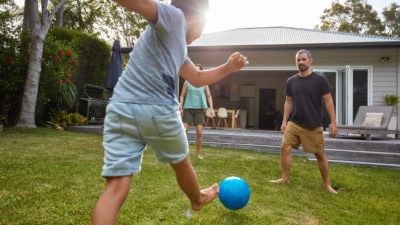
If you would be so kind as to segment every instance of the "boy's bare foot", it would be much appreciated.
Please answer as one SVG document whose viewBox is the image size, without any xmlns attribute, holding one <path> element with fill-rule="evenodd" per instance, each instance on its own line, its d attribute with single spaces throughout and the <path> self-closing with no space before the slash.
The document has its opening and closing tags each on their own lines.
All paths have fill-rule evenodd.
<svg viewBox="0 0 400 225">
<path fill-rule="evenodd" d="M 208 188 L 204 189 L 200 191 L 201 193 L 200 198 L 198 202 L 192 203 L 192 209 L 195 211 L 199 211 L 206 205 L 212 202 L 218 195 L 219 191 L 219 187 L 217 183 L 214 183 L 213 185 Z"/>
<path fill-rule="evenodd" d="M 290 183 L 289 182 L 287 179 L 281 178 L 280 179 L 274 180 L 270 180 L 271 183 L 286 184 Z"/>
<path fill-rule="evenodd" d="M 329 193 L 337 194 L 337 191 L 332 188 L 332 186 L 328 185 L 330 186 L 327 186 L 325 187 L 326 191 L 331 192 Z"/>
</svg>

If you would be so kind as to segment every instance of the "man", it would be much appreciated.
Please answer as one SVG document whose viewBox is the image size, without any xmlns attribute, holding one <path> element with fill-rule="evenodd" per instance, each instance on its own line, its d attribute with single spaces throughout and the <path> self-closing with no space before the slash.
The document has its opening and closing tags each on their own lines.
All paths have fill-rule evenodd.
<svg viewBox="0 0 400 225">
<path fill-rule="evenodd" d="M 291 157 L 290 153 L 292 147 L 297 149 L 301 143 L 305 152 L 313 153 L 316 157 L 323 181 L 325 189 L 329 192 L 333 193 L 337 193 L 332 187 L 329 180 L 328 169 L 328 163 L 326 154 L 324 150 L 324 143 L 322 121 L 322 101 L 324 101 L 330 120 L 330 125 L 329 132 L 331 137 L 335 137 L 337 133 L 336 117 L 333 100 L 331 94 L 331 90 L 327 80 L 323 75 L 313 72 L 310 68 L 312 61 L 311 53 L 307 50 L 302 49 L 296 53 L 296 63 L 299 73 L 291 77 L 287 80 L 285 92 L 286 98 L 284 106 L 284 112 L 281 130 L 283 138 L 280 148 L 282 175 L 280 179 L 270 181 L 274 183 L 285 184 L 289 182 L 289 174 L 291 162 Z"/>
</svg>

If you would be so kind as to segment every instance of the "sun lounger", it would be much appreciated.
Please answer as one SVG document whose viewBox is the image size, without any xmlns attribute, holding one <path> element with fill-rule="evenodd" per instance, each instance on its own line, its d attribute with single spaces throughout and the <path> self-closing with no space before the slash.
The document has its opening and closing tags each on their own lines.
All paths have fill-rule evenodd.
<svg viewBox="0 0 400 225">
<path fill-rule="evenodd" d="M 338 134 L 359 134 L 367 140 L 371 140 L 371 135 L 383 135 L 394 134 L 396 139 L 400 138 L 399 137 L 400 131 L 398 130 L 388 130 L 388 125 L 392 114 L 393 108 L 392 106 L 360 106 L 356 115 L 353 125 L 338 125 Z M 380 123 L 373 126 L 367 123 L 369 121 L 365 120 L 373 117 L 380 114 L 382 115 L 382 119 Z"/>
</svg>

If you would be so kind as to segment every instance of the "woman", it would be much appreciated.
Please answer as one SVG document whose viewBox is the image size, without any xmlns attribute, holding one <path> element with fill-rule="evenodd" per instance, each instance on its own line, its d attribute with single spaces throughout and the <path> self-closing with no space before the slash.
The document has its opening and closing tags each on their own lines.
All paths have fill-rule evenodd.
<svg viewBox="0 0 400 225">
<path fill-rule="evenodd" d="M 204 115 L 204 111 L 208 108 L 213 109 L 213 104 L 212 99 L 208 85 L 200 87 L 195 87 L 185 80 L 180 97 L 180 106 L 181 114 L 183 114 L 183 122 L 185 127 L 186 133 L 190 126 L 196 126 L 196 157 L 199 159 L 204 159 L 201 155 L 202 132 L 205 122 Z M 204 69 L 200 64 L 196 64 L 196 67 L 200 70 Z M 211 110 L 213 113 L 215 112 Z"/>
</svg>

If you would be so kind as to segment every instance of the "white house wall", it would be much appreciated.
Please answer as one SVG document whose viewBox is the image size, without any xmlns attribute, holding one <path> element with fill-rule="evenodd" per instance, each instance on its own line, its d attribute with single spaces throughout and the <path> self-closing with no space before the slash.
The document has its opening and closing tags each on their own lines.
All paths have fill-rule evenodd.
<svg viewBox="0 0 400 225">
<path fill-rule="evenodd" d="M 276 110 L 283 112 L 284 99 L 285 99 L 284 93 L 284 89 L 287 78 L 288 78 L 296 73 L 296 71 L 243 71 L 225 78 L 218 83 L 219 86 L 224 86 L 228 92 L 231 87 L 235 87 L 246 86 L 250 85 L 255 87 L 254 110 L 254 115 L 249 114 L 250 118 L 248 119 L 254 119 L 254 124 L 256 128 L 260 122 L 258 120 L 259 116 L 259 95 L 260 89 L 276 89 Z M 240 108 L 240 101 L 232 101 L 230 98 L 226 99 L 218 99 L 218 93 L 214 92 L 215 88 L 211 84 L 210 89 L 212 93 L 214 101 L 214 105 L 218 107 L 235 108 Z M 232 93 L 227 93 L 228 96 Z M 239 91 L 237 87 L 236 91 Z"/>
<path fill-rule="evenodd" d="M 372 105 L 383 105 L 383 96 L 386 94 L 399 94 L 399 88 L 398 86 L 400 77 L 399 64 L 400 48 L 341 48 L 339 49 L 309 49 L 313 56 L 314 61 L 313 68 L 323 68 L 338 69 L 343 68 L 347 65 L 358 67 L 372 67 Z M 250 64 L 245 70 L 253 71 L 254 70 L 275 70 L 277 69 L 296 70 L 295 63 L 295 54 L 297 50 L 277 50 L 259 49 L 251 50 L 248 49 L 240 51 L 249 58 Z M 226 61 L 229 55 L 236 50 L 210 50 L 206 51 L 202 50 L 189 50 L 189 55 L 193 62 L 200 63 L 207 68 L 220 65 Z M 262 78 L 258 77 L 253 79 L 257 82 L 257 96 L 259 88 L 269 88 L 268 83 L 274 86 L 273 82 L 280 83 L 282 81 L 273 81 L 269 80 L 265 81 Z M 229 78 L 224 82 L 229 81 L 241 83 L 244 78 L 235 76 L 236 81 Z M 388 57 L 391 62 L 380 62 L 381 57 Z M 277 102 L 277 108 L 284 103 Z M 277 87 L 277 100 L 280 93 Z M 258 106 L 258 97 L 256 100 L 256 106 Z M 258 107 L 256 111 L 258 114 Z M 258 119 L 258 115 L 255 117 Z"/>
</svg>

